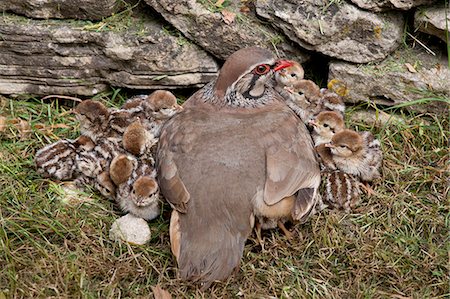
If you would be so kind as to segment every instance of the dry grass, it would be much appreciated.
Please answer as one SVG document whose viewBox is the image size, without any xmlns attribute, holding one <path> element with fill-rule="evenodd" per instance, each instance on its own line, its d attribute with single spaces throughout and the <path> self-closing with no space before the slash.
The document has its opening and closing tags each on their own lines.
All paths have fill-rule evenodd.
<svg viewBox="0 0 450 299">
<path fill-rule="evenodd" d="M 77 123 L 69 112 L 70 106 L 59 106 L 57 101 L 44 103 L 31 99 L 27 101 L 2 99 L 0 103 L 1 114 L 8 120 L 19 118 L 27 121 L 31 126 L 31 132 L 21 132 L 11 123 L 0 135 L 0 297 L 23 298 L 53 297 L 62 298 L 128 298 L 149 297 L 151 286 L 159 284 L 175 297 L 195 298 L 226 297 L 263 298 L 448 298 L 448 229 L 450 221 L 448 215 L 448 143 L 449 129 L 448 116 L 418 115 L 399 112 L 406 121 L 379 126 L 351 123 L 352 127 L 372 130 L 382 142 L 385 155 L 383 171 L 385 178 L 375 184 L 376 196 L 365 198 L 359 207 L 349 214 L 340 211 L 324 210 L 304 225 L 295 227 L 296 238 L 290 242 L 278 231 L 265 231 L 265 251 L 251 239 L 247 242 L 240 271 L 226 282 L 218 283 L 204 293 L 195 287 L 176 279 L 176 263 L 170 252 L 168 233 L 168 207 L 157 220 L 150 222 L 152 238 L 147 246 L 132 246 L 109 241 L 109 227 L 120 214 L 112 203 L 95 194 L 87 193 L 89 199 L 68 204 L 61 201 L 64 192 L 59 184 L 39 177 L 33 167 L 33 157 L 37 149 L 60 138 L 72 138 L 78 135 Z M 120 102 L 120 95 L 114 93 L 114 103 Z"/>
</svg>

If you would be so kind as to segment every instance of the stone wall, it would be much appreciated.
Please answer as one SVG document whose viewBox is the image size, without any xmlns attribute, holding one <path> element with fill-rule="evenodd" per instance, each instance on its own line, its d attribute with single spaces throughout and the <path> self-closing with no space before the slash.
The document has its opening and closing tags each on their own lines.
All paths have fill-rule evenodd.
<svg viewBox="0 0 450 299">
<path fill-rule="evenodd" d="M 371 101 L 385 105 L 395 105 L 434 94 L 450 97 L 450 74 L 445 44 L 446 38 L 446 16 L 450 19 L 450 14 L 442 1 L 436 0 L 334 0 L 250 0 L 246 1 L 236 0 L 147 0 L 139 4 L 113 0 L 79 0 L 1 0 L 0 7 L 3 12 L 0 18 L 0 94 L 26 94 L 43 95 L 54 94 L 90 96 L 105 90 L 111 86 L 141 89 L 200 87 L 213 78 L 224 59 L 234 51 L 245 46 L 258 45 L 272 49 L 278 55 L 314 65 L 316 57 L 329 59 L 328 80 L 346 87 L 343 94 L 348 102 Z M 426 108 L 431 111 L 440 110 L 444 104 L 434 104 Z M 425 34 L 438 37 L 424 40 Z M 413 41 L 405 46 L 405 40 Z"/>
</svg>

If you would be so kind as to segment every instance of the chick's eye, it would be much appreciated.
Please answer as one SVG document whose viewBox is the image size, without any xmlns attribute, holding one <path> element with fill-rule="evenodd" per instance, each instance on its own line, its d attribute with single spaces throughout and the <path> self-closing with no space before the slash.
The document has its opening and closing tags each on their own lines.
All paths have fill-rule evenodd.
<svg viewBox="0 0 450 299">
<path fill-rule="evenodd" d="M 259 75 L 262 75 L 267 73 L 270 69 L 271 68 L 267 65 L 263 64 L 262 65 L 258 65 L 255 69 L 254 72 Z"/>
<path fill-rule="evenodd" d="M 296 77 L 297 76 L 294 72 L 293 74 L 292 72 L 291 77 Z"/>
<path fill-rule="evenodd" d="M 324 126 L 326 128 L 330 126 L 327 124 L 323 124 L 323 128 Z"/>
</svg>

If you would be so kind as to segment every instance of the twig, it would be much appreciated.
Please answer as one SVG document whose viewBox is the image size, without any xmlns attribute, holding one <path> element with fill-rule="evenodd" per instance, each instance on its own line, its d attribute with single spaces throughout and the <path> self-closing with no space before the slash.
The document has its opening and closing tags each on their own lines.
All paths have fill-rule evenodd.
<svg viewBox="0 0 450 299">
<path fill-rule="evenodd" d="M 69 96 L 59 95 L 49 95 L 44 97 L 40 100 L 45 100 L 51 98 L 58 98 L 72 100 L 78 102 L 82 102 L 82 100 L 78 98 Z"/>
<path fill-rule="evenodd" d="M 419 40 L 408 32 L 405 32 L 420 45 L 425 48 L 428 52 L 434 56 L 436 56 L 436 54 L 424 44 Z"/>
</svg>

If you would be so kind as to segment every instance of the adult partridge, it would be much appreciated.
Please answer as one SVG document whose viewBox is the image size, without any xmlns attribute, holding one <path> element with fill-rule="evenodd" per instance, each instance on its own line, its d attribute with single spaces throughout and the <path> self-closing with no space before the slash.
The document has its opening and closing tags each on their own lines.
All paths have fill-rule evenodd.
<svg viewBox="0 0 450 299">
<path fill-rule="evenodd" d="M 317 197 L 317 189 L 320 183 L 320 173 L 311 138 L 305 126 L 273 88 L 273 75 L 278 71 L 293 64 L 283 60 L 276 61 L 271 52 L 256 46 L 239 50 L 230 56 L 224 64 L 217 79 L 207 85 L 193 95 L 184 105 L 182 111 L 172 117 L 162 128 L 157 155 L 157 164 L 159 184 L 162 193 L 173 208 L 170 226 L 171 247 L 179 265 L 179 274 L 182 279 L 202 282 L 205 288 L 213 281 L 226 279 L 239 265 L 245 242 L 252 230 L 255 217 L 271 217 L 285 198 L 297 194 L 289 214 L 295 220 L 305 221 L 315 205 Z"/>
</svg>

